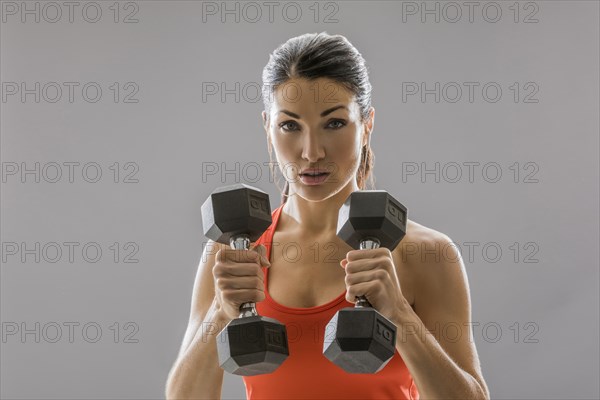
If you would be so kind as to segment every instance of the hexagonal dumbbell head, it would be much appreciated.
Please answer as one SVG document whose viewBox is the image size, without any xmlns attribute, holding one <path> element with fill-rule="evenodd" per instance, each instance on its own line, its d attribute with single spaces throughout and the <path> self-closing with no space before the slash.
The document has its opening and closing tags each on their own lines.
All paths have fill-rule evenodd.
<svg viewBox="0 0 600 400">
<path fill-rule="evenodd" d="M 354 249 L 359 249 L 360 241 L 369 237 L 376 237 L 380 242 L 380 246 L 393 250 L 406 234 L 407 208 L 391 196 L 386 190 L 365 190 L 352 192 L 340 209 L 338 216 L 337 235 Z"/>
<path fill-rule="evenodd" d="M 348 372 L 353 373 L 375 373 L 383 369 L 391 359 L 395 352 L 396 336 L 395 325 L 373 309 L 366 308 L 345 308 L 337 312 L 329 323 L 333 328 L 333 334 L 326 334 L 324 345 L 324 354 L 328 359 Z"/>
<path fill-rule="evenodd" d="M 201 208 L 204 232 L 205 236 L 217 242 L 229 245 L 231 238 L 241 234 L 247 235 L 252 242 L 256 241 L 272 223 L 271 209 L 268 194 L 259 189 L 243 184 L 238 184 L 219 188 L 214 191 L 203 204 Z"/>
<path fill-rule="evenodd" d="M 334 330 L 333 335 L 327 335 L 323 345 L 323 354 L 331 361 L 349 373 L 376 373 L 385 367 L 395 353 L 396 333 L 396 326 L 372 307 L 355 307 L 338 310 L 330 322 Z M 359 249 L 361 242 L 369 239 L 379 242 L 378 247 L 384 247 L 393 250 L 406 234 L 407 209 L 384 190 L 366 190 L 352 192 L 340 209 L 338 216 L 337 235 L 355 249 Z"/>
<path fill-rule="evenodd" d="M 288 347 L 286 327 L 278 321 L 264 316 L 253 316 L 233 320 L 217 335 L 217 346 L 220 366 L 225 370 L 233 374 L 247 376 L 271 373 L 279 367 L 287 358 L 289 354 Z"/>
</svg>

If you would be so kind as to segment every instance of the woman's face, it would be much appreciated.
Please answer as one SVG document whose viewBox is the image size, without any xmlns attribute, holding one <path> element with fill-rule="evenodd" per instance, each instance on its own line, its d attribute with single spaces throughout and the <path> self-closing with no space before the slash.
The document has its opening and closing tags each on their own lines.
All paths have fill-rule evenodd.
<svg viewBox="0 0 600 400">
<path fill-rule="evenodd" d="M 308 200 L 316 201 L 325 199 L 339 192 L 350 184 L 356 189 L 356 173 L 359 166 L 362 146 L 367 144 L 368 136 L 372 129 L 374 111 L 372 107 L 369 121 L 361 123 L 359 106 L 354 100 L 354 95 L 343 86 L 327 78 L 320 78 L 313 81 L 302 79 L 291 79 L 277 88 L 272 95 L 272 105 L 269 117 L 263 111 L 263 118 L 268 139 L 273 146 L 279 167 L 290 186 L 290 194 L 295 193 Z M 323 176 L 311 177 L 304 174 L 308 168 L 324 172 Z"/>
</svg>

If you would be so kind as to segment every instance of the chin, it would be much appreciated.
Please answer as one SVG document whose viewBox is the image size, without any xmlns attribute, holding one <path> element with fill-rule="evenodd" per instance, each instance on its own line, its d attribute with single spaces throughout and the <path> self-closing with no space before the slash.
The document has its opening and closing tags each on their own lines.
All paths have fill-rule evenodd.
<svg viewBox="0 0 600 400">
<path fill-rule="evenodd" d="M 335 186 L 331 184 L 325 184 L 310 186 L 301 184 L 293 191 L 299 196 L 308 201 L 312 201 L 316 202 L 325 200 L 335 195 L 341 191 L 345 186 Z"/>
</svg>

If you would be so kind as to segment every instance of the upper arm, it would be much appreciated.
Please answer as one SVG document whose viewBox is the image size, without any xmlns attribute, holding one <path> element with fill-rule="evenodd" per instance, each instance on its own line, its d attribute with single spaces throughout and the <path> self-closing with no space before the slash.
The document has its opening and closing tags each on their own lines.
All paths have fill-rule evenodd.
<svg viewBox="0 0 600 400">
<path fill-rule="evenodd" d="M 188 325 L 180 350 L 179 355 L 188 347 L 205 317 L 214 299 L 215 293 L 213 273 L 212 270 L 215 264 L 216 254 L 223 246 L 219 243 L 209 240 L 204 249 L 197 270 L 193 288 Z"/>
<path fill-rule="evenodd" d="M 438 232 L 433 231 L 422 243 L 418 290 L 415 295 L 415 312 L 422 321 L 427 329 L 432 333 L 446 353 L 461 369 L 475 378 L 487 393 L 488 390 L 482 375 L 480 363 L 474 341 L 472 337 L 471 304 L 467 274 L 459 251 L 447 236 Z M 431 252 L 424 252 L 425 249 L 429 250 L 436 249 Z"/>
</svg>

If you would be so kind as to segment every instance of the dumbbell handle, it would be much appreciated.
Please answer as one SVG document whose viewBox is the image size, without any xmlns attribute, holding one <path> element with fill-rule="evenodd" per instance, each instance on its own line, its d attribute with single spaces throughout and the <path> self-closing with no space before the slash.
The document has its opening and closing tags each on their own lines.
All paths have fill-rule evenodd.
<svg viewBox="0 0 600 400">
<path fill-rule="evenodd" d="M 247 235 L 242 234 L 240 235 L 235 235 L 230 238 L 230 244 L 231 248 L 238 250 L 249 250 L 251 241 Z M 255 316 L 259 316 L 255 306 L 255 302 L 247 302 L 249 303 L 244 303 L 239 307 L 240 313 L 238 318 L 250 317 Z"/>
<path fill-rule="evenodd" d="M 360 240 L 360 250 L 367 249 L 375 249 L 380 247 L 380 241 L 376 238 L 368 238 Z M 355 308 L 366 307 L 373 307 L 369 302 L 365 296 L 356 296 Z"/>
</svg>

